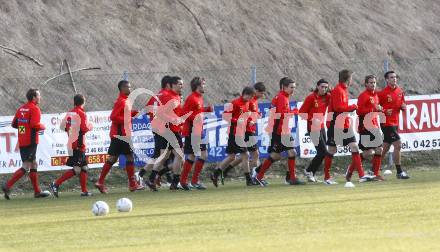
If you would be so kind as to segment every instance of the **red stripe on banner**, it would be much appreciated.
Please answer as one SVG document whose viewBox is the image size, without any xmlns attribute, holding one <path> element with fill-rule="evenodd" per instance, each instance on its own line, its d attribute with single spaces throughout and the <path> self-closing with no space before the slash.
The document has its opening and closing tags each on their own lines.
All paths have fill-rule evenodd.
<svg viewBox="0 0 440 252">
<path fill-rule="evenodd" d="M 412 100 L 406 101 L 407 107 L 405 111 L 403 111 L 400 118 L 399 133 L 412 133 L 427 132 L 440 131 L 440 99 L 434 99 L 430 100 Z"/>
</svg>

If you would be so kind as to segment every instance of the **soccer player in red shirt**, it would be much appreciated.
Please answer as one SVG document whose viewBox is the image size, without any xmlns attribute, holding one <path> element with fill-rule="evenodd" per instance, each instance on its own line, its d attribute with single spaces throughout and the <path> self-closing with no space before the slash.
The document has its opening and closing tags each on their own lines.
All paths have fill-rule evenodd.
<svg viewBox="0 0 440 252">
<path fill-rule="evenodd" d="M 12 122 L 12 127 L 18 129 L 18 142 L 20 150 L 21 159 L 23 164 L 2 187 L 5 199 L 10 200 L 10 190 L 15 183 L 29 171 L 29 177 L 33 186 L 35 198 L 41 198 L 50 196 L 49 191 L 41 191 L 38 180 L 36 156 L 37 148 L 39 141 L 39 131 L 45 130 L 45 126 L 40 122 L 41 116 L 39 105 L 41 98 L 40 93 L 38 89 L 31 89 L 27 91 L 26 97 L 28 102 L 20 107 L 17 111 Z"/>
<path fill-rule="evenodd" d="M 154 143 L 160 145 L 162 149 L 160 151 L 161 155 L 155 162 L 154 167 L 150 176 L 146 183 L 152 191 L 156 191 L 155 183 L 155 179 L 158 173 L 170 152 L 174 153 L 173 168 L 173 180 L 169 190 L 178 190 L 176 189 L 190 190 L 189 186 L 180 185 L 180 176 L 183 159 L 183 151 L 182 153 L 183 144 L 181 134 L 182 124 L 189 115 L 183 115 L 183 109 L 181 103 L 181 94 L 183 86 L 183 80 L 179 77 L 175 76 L 170 78 L 169 85 L 169 90 L 163 95 L 159 97 L 160 105 L 158 108 L 157 114 L 152 121 L 152 128 L 156 133 L 162 137 L 163 143 Z"/>
<path fill-rule="evenodd" d="M 289 178 L 288 183 L 291 185 L 303 185 L 305 183 L 295 176 L 295 164 L 296 152 L 293 143 L 293 139 L 289 122 L 294 115 L 295 111 L 290 108 L 290 101 L 289 99 L 293 94 L 297 84 L 289 78 L 285 77 L 280 80 L 280 84 L 281 90 L 274 98 L 272 102 L 275 108 L 276 115 L 280 117 L 274 120 L 272 132 L 271 144 L 268 150 L 269 156 L 262 164 L 255 175 L 254 179 L 262 186 L 266 186 L 267 182 L 263 179 L 265 173 L 273 163 L 281 159 L 281 153 L 286 151 L 288 154 L 288 158 Z M 272 126 L 269 121 L 270 126 Z"/>
<path fill-rule="evenodd" d="M 66 131 L 69 137 L 68 143 L 67 145 L 69 153 L 69 157 L 66 163 L 66 165 L 73 168 L 68 170 L 59 178 L 50 184 L 50 187 L 55 197 L 58 197 L 60 185 L 65 181 L 71 178 L 77 174 L 79 175 L 81 190 L 81 196 L 93 196 L 87 189 L 88 165 L 85 152 L 86 151 L 85 134 L 93 128 L 92 124 L 88 122 L 86 113 L 84 112 L 85 98 L 81 93 L 74 96 L 74 108 L 67 113 L 61 124 L 62 128 Z"/>
<path fill-rule="evenodd" d="M 348 113 L 357 110 L 357 104 L 349 105 L 348 102 L 348 88 L 352 83 L 352 78 L 353 72 L 349 70 L 343 70 L 339 72 L 339 82 L 335 88 L 331 92 L 331 101 L 329 107 L 329 116 L 331 118 L 327 133 L 327 138 L 328 154 L 325 158 L 325 169 L 330 170 L 333 156 L 337 151 L 337 145 L 345 146 L 349 146 L 352 156 L 352 163 L 347 170 L 345 187 L 354 187 L 354 184 L 350 181 L 355 168 L 358 172 L 359 176 L 359 182 L 363 182 L 371 180 L 371 176 L 365 175 L 361 160 L 357 143 Z"/>
<path fill-rule="evenodd" d="M 102 193 L 107 193 L 108 191 L 104 184 L 105 178 L 113 165 L 118 159 L 119 155 L 125 155 L 126 159 L 126 165 L 125 169 L 127 174 L 129 185 L 129 189 L 131 192 L 144 189 L 144 187 L 136 182 L 134 171 L 134 154 L 128 139 L 131 135 L 131 118 L 137 114 L 137 111 L 131 109 L 131 105 L 128 101 L 128 97 L 131 92 L 131 85 L 127 80 L 123 80 L 118 83 L 119 95 L 115 103 L 109 119 L 112 121 L 110 132 L 111 142 L 108 151 L 108 157 L 104 165 L 99 178 L 95 185 L 96 188 Z M 127 117 L 124 116 L 124 110 L 130 111 L 130 115 Z M 128 122 L 124 120 L 128 118 Z M 125 138 L 124 140 L 120 138 Z"/>
<path fill-rule="evenodd" d="M 405 110 L 406 108 L 404 93 L 402 89 L 397 84 L 398 75 L 393 71 L 389 71 L 384 75 L 387 85 L 382 91 L 378 93 L 380 105 L 382 105 L 386 120 L 383 124 L 381 121 L 381 127 L 384 137 L 382 157 L 386 156 L 392 144 L 394 148 L 393 159 L 397 172 L 396 176 L 399 179 L 408 179 L 410 178 L 406 172 L 401 169 L 401 142 L 398 130 L 400 111 Z"/>
<path fill-rule="evenodd" d="M 213 107 L 211 106 L 204 107 L 203 94 L 205 93 L 206 83 L 204 79 L 199 77 L 196 77 L 192 79 L 190 84 L 192 92 L 185 101 L 183 108 L 183 113 L 185 114 L 190 113 L 190 115 L 186 120 L 183 126 L 182 136 L 185 138 L 184 147 L 184 153 L 186 157 L 180 179 L 180 183 L 182 187 L 188 186 L 188 176 L 194 164 L 194 170 L 191 181 L 190 187 L 200 190 L 204 190 L 207 188 L 199 181 L 199 177 L 205 162 L 208 156 L 206 143 L 202 142 L 203 125 L 204 113 L 213 111 Z"/>
<path fill-rule="evenodd" d="M 258 82 L 253 85 L 255 92 L 254 98 L 250 100 L 249 109 L 252 113 L 252 120 L 255 121 L 261 116 L 258 105 L 258 100 L 263 98 L 266 94 L 266 90 L 265 86 L 263 82 Z M 255 144 L 247 148 L 249 152 L 251 159 L 249 163 L 250 168 L 254 169 L 258 166 L 259 156 L 259 152 L 257 144 L 258 141 L 256 141 Z M 253 136 L 257 140 L 256 130 L 258 125 L 254 124 L 253 125 L 247 124 L 246 130 L 245 141 L 248 142 Z M 224 177 L 227 177 L 229 172 L 236 166 L 242 162 L 238 157 L 233 162 L 224 169 L 223 174 Z M 251 118 L 248 119 L 251 120 Z"/>
<path fill-rule="evenodd" d="M 236 159 L 236 155 L 240 154 L 241 165 L 246 177 L 246 184 L 252 184 L 252 180 L 250 175 L 249 162 L 249 156 L 245 140 L 246 125 L 250 124 L 252 125 L 257 123 L 248 117 L 253 113 L 249 109 L 249 101 L 255 96 L 255 91 L 253 87 L 245 87 L 242 91 L 241 96 L 231 102 L 231 106 L 225 109 L 223 116 L 225 120 L 230 121 L 228 141 L 226 149 L 227 156 L 214 171 L 211 175 L 211 180 L 216 188 L 218 185 L 218 178 L 222 175 L 223 169 Z M 237 138 L 243 140 L 243 143 L 237 142 Z"/>
<path fill-rule="evenodd" d="M 304 173 L 309 182 L 317 182 L 315 175 L 318 169 L 322 163 L 327 153 L 326 142 L 326 134 L 324 126 L 324 118 L 330 101 L 329 86 L 328 81 L 322 79 L 317 82 L 315 90 L 311 94 L 307 96 L 299 111 L 301 118 L 307 120 L 307 131 L 315 146 L 317 153 L 309 165 L 304 171 Z M 324 172 L 324 183 L 331 185 L 338 183 L 331 179 L 329 170 L 325 169 Z"/>
<path fill-rule="evenodd" d="M 170 83 L 171 76 L 166 75 L 162 78 L 161 83 L 161 90 L 154 96 L 149 99 L 146 105 L 146 109 L 147 109 L 150 122 L 150 125 L 157 113 L 158 108 L 161 104 L 160 101 L 160 97 L 166 95 L 170 88 Z M 139 172 L 139 176 L 143 178 L 145 174 L 148 170 L 152 170 L 156 161 L 167 148 L 166 144 L 166 140 L 161 136 L 157 134 L 155 129 L 152 129 L 153 136 L 154 140 L 154 152 L 152 157 L 148 161 L 145 167 L 141 168 Z M 161 176 L 169 171 L 168 167 L 162 169 L 158 172 L 153 180 L 159 181 Z M 156 190 L 153 186 L 152 190 Z M 150 185 L 157 184 L 155 183 Z"/>
<path fill-rule="evenodd" d="M 384 180 L 380 174 L 382 149 L 382 145 L 383 141 L 378 122 L 378 113 L 382 111 L 382 107 L 379 103 L 379 99 L 376 90 L 376 76 L 372 75 L 365 76 L 365 84 L 366 90 L 359 95 L 357 105 L 357 113 L 359 117 L 358 131 L 360 136 L 359 143 L 359 147 L 363 152 L 361 155 L 364 160 L 372 156 L 372 163 L 373 171 L 375 176 L 374 179 L 380 181 Z"/>
</svg>

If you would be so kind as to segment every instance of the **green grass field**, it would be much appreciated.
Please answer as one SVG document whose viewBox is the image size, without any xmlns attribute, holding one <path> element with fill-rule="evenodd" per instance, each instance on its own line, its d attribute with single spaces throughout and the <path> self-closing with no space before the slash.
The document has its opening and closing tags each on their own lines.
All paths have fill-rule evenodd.
<svg viewBox="0 0 440 252">
<path fill-rule="evenodd" d="M 128 193 L 125 188 L 113 189 L 109 195 L 98 195 L 88 198 L 80 198 L 77 193 L 62 193 L 58 199 L 33 199 L 31 194 L 15 197 L 10 201 L 0 199 L 0 251 L 281 251 L 440 251 L 440 169 L 411 172 L 413 178 L 407 181 L 401 181 L 392 176 L 387 181 L 361 184 L 355 183 L 357 188 L 345 189 L 342 183 L 333 187 L 315 183 L 299 187 L 286 186 L 279 180 L 271 180 L 270 186 L 265 188 L 256 187 L 248 188 L 238 182 L 231 182 L 217 189 L 210 186 L 208 191 L 174 192 L 163 189 L 157 193 L 145 192 Z M 104 217 L 92 217 L 91 206 L 96 200 L 105 200 L 110 206 L 110 214 Z M 118 213 L 115 208 L 116 200 L 122 197 L 128 197 L 133 201 L 134 209 L 131 213 Z"/>
</svg>

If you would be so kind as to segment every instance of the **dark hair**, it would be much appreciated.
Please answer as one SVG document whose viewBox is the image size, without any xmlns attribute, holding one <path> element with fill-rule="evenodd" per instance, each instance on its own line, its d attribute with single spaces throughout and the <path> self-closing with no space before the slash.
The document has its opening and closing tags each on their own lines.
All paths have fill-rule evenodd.
<svg viewBox="0 0 440 252">
<path fill-rule="evenodd" d="M 130 82 L 126 80 L 121 80 L 120 82 L 119 80 L 118 87 L 119 91 L 121 91 L 122 87 L 128 84 Z"/>
<path fill-rule="evenodd" d="M 281 79 L 279 83 L 280 87 L 281 90 L 283 87 L 287 87 L 292 83 L 296 83 L 293 80 L 287 77 L 285 77 Z"/>
<path fill-rule="evenodd" d="M 253 86 L 256 91 L 261 92 L 265 92 L 266 90 L 266 88 L 263 82 L 258 82 L 253 85 Z"/>
<path fill-rule="evenodd" d="M 176 84 L 180 81 L 178 80 L 182 80 L 181 78 L 177 76 L 172 76 L 174 77 L 170 77 L 169 82 L 169 83 L 171 86 Z"/>
<path fill-rule="evenodd" d="M 329 83 L 328 81 L 324 79 L 320 79 L 317 83 L 315 88 L 310 91 L 317 92 L 318 92 L 318 88 L 317 87 L 324 83 L 326 84 L 330 84 Z"/>
<path fill-rule="evenodd" d="M 343 82 L 345 83 L 349 80 L 353 73 L 353 71 L 346 69 L 345 69 L 339 72 L 339 82 Z"/>
<path fill-rule="evenodd" d="M 26 94 L 26 97 L 28 101 L 32 101 L 34 97 L 38 96 L 37 95 L 37 92 L 39 92 L 39 89 L 29 89 Z"/>
<path fill-rule="evenodd" d="M 242 92 L 242 96 L 247 95 L 254 95 L 255 93 L 255 89 L 253 87 L 245 86 L 247 87 L 243 88 Z"/>
<path fill-rule="evenodd" d="M 393 71 L 388 71 L 384 74 L 384 78 L 386 79 L 389 77 L 387 76 L 394 73 L 395 75 L 395 72 Z"/>
<path fill-rule="evenodd" d="M 76 94 L 74 97 L 74 106 L 79 106 L 84 104 L 85 99 L 83 95 L 81 94 Z"/>
<path fill-rule="evenodd" d="M 194 77 L 191 81 L 190 83 L 191 89 L 193 92 L 196 91 L 197 88 L 202 85 L 202 84 L 205 80 L 204 78 L 198 77 Z"/>
<path fill-rule="evenodd" d="M 170 80 L 171 77 L 168 75 L 167 75 L 163 77 L 161 81 L 161 87 L 162 89 L 166 88 L 167 84 L 169 84 Z"/>
<path fill-rule="evenodd" d="M 366 77 L 365 75 L 364 83 L 366 84 L 369 80 L 375 78 L 373 79 L 377 79 L 378 78 L 374 75 L 367 75 Z"/>
</svg>

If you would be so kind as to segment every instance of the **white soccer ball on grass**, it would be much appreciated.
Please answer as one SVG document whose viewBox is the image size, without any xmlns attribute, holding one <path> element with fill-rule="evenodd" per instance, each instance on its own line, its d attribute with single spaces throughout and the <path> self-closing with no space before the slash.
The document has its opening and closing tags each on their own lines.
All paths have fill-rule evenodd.
<svg viewBox="0 0 440 252">
<path fill-rule="evenodd" d="M 98 201 L 94 203 L 92 207 L 92 213 L 96 216 L 104 216 L 108 214 L 110 209 L 107 203 L 103 201 Z"/>
<path fill-rule="evenodd" d="M 132 211 L 133 205 L 131 200 L 127 198 L 122 198 L 118 200 L 116 204 L 116 207 L 119 212 L 128 212 Z"/>
<path fill-rule="evenodd" d="M 386 170 L 382 173 L 385 175 L 392 175 L 392 171 L 390 170 Z"/>
</svg>

